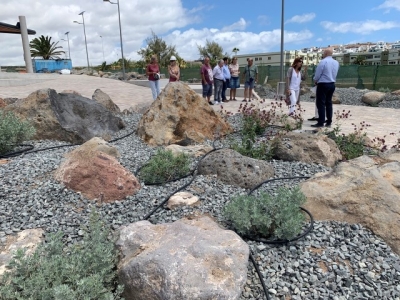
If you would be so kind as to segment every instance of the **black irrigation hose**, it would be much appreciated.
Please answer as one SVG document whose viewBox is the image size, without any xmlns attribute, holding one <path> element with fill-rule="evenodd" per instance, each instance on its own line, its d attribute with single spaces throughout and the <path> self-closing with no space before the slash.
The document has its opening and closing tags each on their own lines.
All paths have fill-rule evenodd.
<svg viewBox="0 0 400 300">
<path fill-rule="evenodd" d="M 254 258 L 254 257 L 251 252 L 251 250 L 250 249 L 249 255 L 252 262 L 255 268 L 261 283 L 263 289 L 267 299 L 268 300 L 270 299 L 268 291 L 266 286 L 265 285 L 263 278 L 262 280 L 262 275 L 260 271 L 257 263 Z"/>
<path fill-rule="evenodd" d="M 26 154 L 34 153 L 49 150 L 56 149 L 65 147 L 69 147 L 83 145 L 81 144 L 68 144 L 43 148 L 38 149 L 34 150 L 34 146 L 30 144 L 28 145 L 20 144 L 22 145 L 18 145 L 18 147 L 29 147 L 26 149 L 20 150 L 13 152 L 6 153 L 2 155 L 0 155 L 0 159 L 3 158 L 8 158 L 15 157 L 21 155 L 25 153 Z M 112 140 L 108 141 L 108 143 L 113 143 L 117 141 L 125 138 L 135 133 L 135 130 L 134 130 L 123 136 L 116 138 Z"/>
</svg>

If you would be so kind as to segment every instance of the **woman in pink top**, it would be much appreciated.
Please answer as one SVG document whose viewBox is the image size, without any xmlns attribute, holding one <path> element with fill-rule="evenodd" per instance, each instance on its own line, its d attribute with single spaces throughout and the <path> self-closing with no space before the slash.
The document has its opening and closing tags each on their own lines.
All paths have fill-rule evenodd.
<svg viewBox="0 0 400 300">
<path fill-rule="evenodd" d="M 157 57 L 153 56 L 151 59 L 150 64 L 148 64 L 146 70 L 146 74 L 148 77 L 149 82 L 153 98 L 153 100 L 157 100 L 156 99 L 160 93 L 160 87 L 159 83 L 160 75 L 160 69 L 157 61 Z"/>
<path fill-rule="evenodd" d="M 232 100 L 236 101 L 236 89 L 240 87 L 239 74 L 240 74 L 238 62 L 237 64 L 237 58 L 235 57 L 233 57 L 232 62 L 229 66 L 229 70 L 231 74 L 231 78 L 229 82 L 230 92 L 230 99 L 228 100 Z"/>
<path fill-rule="evenodd" d="M 176 57 L 175 56 L 171 56 L 170 61 L 170 65 L 168 66 L 169 76 L 169 82 L 172 82 L 179 81 L 180 77 L 180 69 L 176 61 Z"/>
</svg>

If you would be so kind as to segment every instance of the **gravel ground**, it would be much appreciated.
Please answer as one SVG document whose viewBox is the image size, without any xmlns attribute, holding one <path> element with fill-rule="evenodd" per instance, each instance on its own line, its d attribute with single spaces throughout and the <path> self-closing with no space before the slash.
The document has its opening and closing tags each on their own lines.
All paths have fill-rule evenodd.
<svg viewBox="0 0 400 300">
<path fill-rule="evenodd" d="M 263 243 L 248 241 L 257 262 L 259 266 L 272 299 L 400 299 L 400 260 L 383 241 L 361 226 L 335 222 L 316 222 L 314 231 L 304 239 L 288 245 L 272 246 Z M 97 205 L 65 187 L 53 179 L 52 173 L 60 164 L 65 153 L 71 151 L 74 146 L 40 152 L 25 154 L 12 160 L 8 164 L 0 165 L 0 243 L 4 243 L 7 236 L 28 228 L 43 228 L 46 234 L 62 230 L 65 234 L 64 238 L 67 243 L 74 243 L 82 239 L 83 232 L 79 227 L 87 223 L 91 209 L 96 205 L 103 218 L 115 229 L 122 225 L 137 221 L 182 185 L 188 182 L 190 178 L 183 179 L 163 186 L 145 186 L 142 182 L 142 189 L 135 195 L 111 204 Z M 197 176 L 194 181 L 186 190 L 200 197 L 202 204 L 194 208 L 185 207 L 175 211 L 159 210 L 150 217 L 151 223 L 163 223 L 175 221 L 186 215 L 199 212 L 211 214 L 223 226 L 230 226 L 222 213 L 224 207 L 232 195 L 246 193 L 245 189 L 223 184 L 213 176 Z M 134 173 L 157 150 L 142 143 L 137 135 L 133 134 L 114 143 L 121 154 L 120 163 Z M 276 177 L 309 176 L 329 169 L 321 165 L 272 160 Z M 249 263 L 247 283 L 240 299 L 264 299 L 260 282 L 251 263 Z M 284 185 L 291 186 L 299 183 L 300 179 L 295 180 L 275 181 L 261 188 L 272 193 L 279 187 Z M 122 136 L 136 128 L 140 115 L 135 114 L 124 117 L 128 127 L 117 135 Z M 64 144 L 56 141 L 32 141 L 36 148 L 41 148 Z M 236 128 L 239 120 L 237 116 L 229 119 Z"/>
<path fill-rule="evenodd" d="M 366 106 L 370 106 L 362 102 L 362 96 L 366 93 L 372 90 L 365 89 L 361 90 L 353 88 L 336 88 L 335 91 L 339 96 L 341 104 L 349 105 Z M 380 103 L 378 107 L 393 108 L 400 109 L 400 96 L 392 95 L 390 93 L 386 93 L 384 100 Z M 271 88 L 258 85 L 255 89 L 258 94 L 261 98 L 274 99 L 277 90 Z M 314 102 L 316 98 L 309 98 L 313 94 L 309 92 L 300 96 L 300 101 Z"/>
</svg>

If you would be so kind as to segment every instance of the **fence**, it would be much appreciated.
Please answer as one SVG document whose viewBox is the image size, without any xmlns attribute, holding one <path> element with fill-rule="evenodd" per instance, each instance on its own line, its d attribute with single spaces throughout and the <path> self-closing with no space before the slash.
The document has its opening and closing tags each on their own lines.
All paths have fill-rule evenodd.
<svg viewBox="0 0 400 300">
<path fill-rule="evenodd" d="M 360 89 L 365 89 L 377 90 L 380 88 L 388 88 L 392 90 L 396 90 L 400 89 L 400 65 L 377 65 L 371 66 L 350 65 L 340 66 L 337 78 L 336 87 L 354 87 Z M 263 83 L 267 75 L 268 77 L 268 83 L 274 87 L 280 80 L 280 66 L 258 66 L 259 76 L 259 82 Z M 181 74 L 182 80 L 200 79 L 200 67 L 190 68 L 181 69 Z M 307 82 L 312 85 L 312 77 L 317 66 L 308 67 L 308 77 Z M 284 67 L 284 75 L 286 78 L 286 73 L 289 67 Z M 167 70 L 161 72 L 167 74 Z M 245 68 L 241 68 L 242 73 Z"/>
</svg>

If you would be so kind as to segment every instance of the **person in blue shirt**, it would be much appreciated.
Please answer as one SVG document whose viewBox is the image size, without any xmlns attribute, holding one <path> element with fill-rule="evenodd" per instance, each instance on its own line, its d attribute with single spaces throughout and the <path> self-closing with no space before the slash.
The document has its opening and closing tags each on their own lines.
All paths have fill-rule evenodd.
<svg viewBox="0 0 400 300">
<path fill-rule="evenodd" d="M 229 101 L 226 97 L 226 91 L 229 85 L 230 80 L 231 76 L 230 71 L 228 65 L 228 57 L 224 57 L 223 60 L 224 61 L 223 72 L 225 81 L 223 83 L 222 96 L 222 100 L 223 102 L 227 102 Z"/>
<path fill-rule="evenodd" d="M 335 84 L 337 75 L 339 68 L 339 63 L 332 58 L 332 50 L 326 49 L 324 52 L 324 57 L 317 66 L 316 71 L 314 77 L 314 82 L 317 86 L 316 97 L 316 102 L 318 110 L 318 120 L 317 124 L 310 125 L 313 127 L 323 127 L 325 122 L 327 127 L 330 127 L 332 123 L 333 112 L 332 99 L 333 94 L 335 90 Z"/>
</svg>

